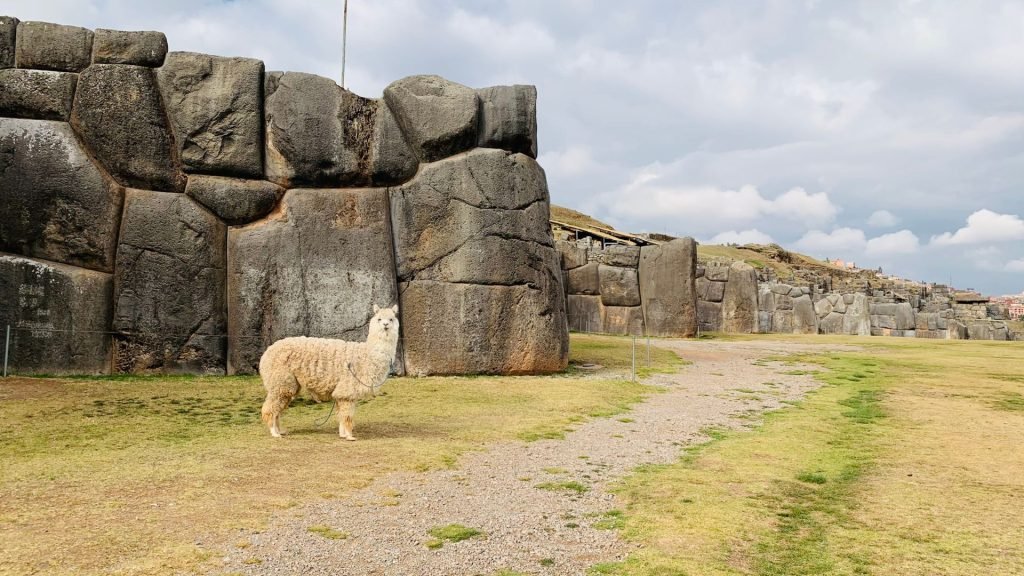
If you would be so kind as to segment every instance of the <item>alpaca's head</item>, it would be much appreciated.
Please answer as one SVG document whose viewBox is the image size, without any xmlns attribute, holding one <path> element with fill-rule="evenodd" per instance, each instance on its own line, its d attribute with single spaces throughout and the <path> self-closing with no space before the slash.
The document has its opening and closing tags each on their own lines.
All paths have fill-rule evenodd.
<svg viewBox="0 0 1024 576">
<path fill-rule="evenodd" d="M 379 337 L 397 338 L 399 326 L 399 321 L 397 317 L 398 308 L 397 304 L 391 307 L 381 308 L 376 305 L 373 306 L 374 312 L 374 316 L 370 319 L 369 332 L 370 338 Z"/>
</svg>

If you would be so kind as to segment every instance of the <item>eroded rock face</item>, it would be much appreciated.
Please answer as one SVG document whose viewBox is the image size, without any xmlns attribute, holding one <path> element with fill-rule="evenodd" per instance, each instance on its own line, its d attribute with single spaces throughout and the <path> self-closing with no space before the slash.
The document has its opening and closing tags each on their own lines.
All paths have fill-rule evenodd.
<svg viewBox="0 0 1024 576">
<path fill-rule="evenodd" d="M 866 294 L 859 293 L 844 295 L 843 300 L 845 306 L 845 310 L 842 333 L 851 335 L 868 336 L 871 332 L 871 323 L 868 298 Z M 852 296 L 852 298 L 847 298 L 847 296 Z"/>
<path fill-rule="evenodd" d="M 161 98 L 153 70 L 145 67 L 107 64 L 95 64 L 80 74 L 71 121 L 75 130 L 112 176 L 125 186 L 143 189 L 180 192 L 184 189 L 185 178 L 178 168 L 176 148 L 161 102 Z"/>
<path fill-rule="evenodd" d="M 603 306 L 603 332 L 618 335 L 628 335 L 641 336 L 645 334 L 644 327 L 643 312 L 641 306 L 632 306 L 628 307 L 618 306 Z"/>
<path fill-rule="evenodd" d="M 559 254 L 555 250 L 550 233 L 548 195 L 543 170 L 528 156 L 490 149 L 481 149 L 422 167 L 414 181 L 390 190 L 405 345 L 406 370 L 411 374 L 496 373 L 528 373 L 560 370 L 567 364 L 568 346 Z"/>
<path fill-rule="evenodd" d="M 249 178 L 261 178 L 263 174 L 263 142 L 262 95 L 264 67 L 262 61 L 245 58 L 227 58 L 187 52 L 171 52 L 158 73 L 160 89 L 175 136 L 178 152 L 185 170 L 190 172 Z"/>
<path fill-rule="evenodd" d="M 724 295 L 722 301 L 722 330 L 727 333 L 753 333 L 758 331 L 758 293 L 756 272 L 753 267 L 743 262 L 735 262 L 730 266 L 728 280 L 725 286 Z"/>
<path fill-rule="evenodd" d="M 67 121 L 70 117 L 77 78 L 77 74 L 61 72 L 20 69 L 2 69 L 0 73 L 0 116 L 33 119 Z"/>
<path fill-rule="evenodd" d="M 166 37 L 163 33 L 154 31 L 124 31 L 104 29 L 96 29 L 94 35 L 92 59 L 93 63 L 124 64 L 152 67 L 160 67 L 164 62 L 168 47 Z"/>
<path fill-rule="evenodd" d="M 423 162 L 431 162 L 463 152 L 476 146 L 478 139 L 479 111 L 479 100 L 475 91 L 467 87 L 436 76 L 423 75 L 408 77 L 393 83 L 384 90 L 384 98 L 394 114 L 412 148 Z"/>
<path fill-rule="evenodd" d="M 793 298 L 793 332 L 800 334 L 814 334 L 818 333 L 818 319 L 814 309 L 813 303 L 808 295 L 803 294 L 798 297 Z"/>
<path fill-rule="evenodd" d="M 0 118 L 0 214 L 0 250 L 107 272 L 112 271 L 123 197 L 122 189 L 106 177 L 81 148 L 72 130 L 66 123 L 49 121 Z"/>
<path fill-rule="evenodd" d="M 600 296 L 580 295 L 570 294 L 567 298 L 567 315 L 569 330 L 588 333 L 603 332 L 602 306 Z"/>
<path fill-rule="evenodd" d="M 9 304 L 0 308 L 0 326 L 11 325 L 12 333 L 9 363 L 11 372 L 17 374 L 45 373 L 50 374 L 107 374 L 110 368 L 111 342 L 110 334 L 112 277 L 108 274 L 60 264 L 0 253 L 0 300 Z"/>
<path fill-rule="evenodd" d="M 283 194 L 285 189 L 266 181 L 199 175 L 190 175 L 186 187 L 186 193 L 229 225 L 239 225 L 249 223 L 265 216 L 272 211 Z"/>
<path fill-rule="evenodd" d="M 601 291 L 599 269 L 600 264 L 593 262 L 570 270 L 566 273 L 568 291 L 569 294 L 585 295 L 600 295 Z"/>
<path fill-rule="evenodd" d="M 586 265 L 588 261 L 588 250 L 580 247 L 573 243 L 564 241 L 556 241 L 556 247 L 562 255 L 562 268 L 567 271 Z"/>
<path fill-rule="evenodd" d="M 697 323 L 695 284 L 696 260 L 696 242 L 691 238 L 675 239 L 664 245 L 642 247 L 639 265 L 639 280 L 643 303 L 644 319 L 647 333 L 653 336 L 691 337 L 697 334 Z"/>
<path fill-rule="evenodd" d="M 604 306 L 627 307 L 641 306 L 641 298 L 637 272 L 636 268 L 628 268 L 613 266 L 600 265 L 598 270 L 600 283 L 600 292 Z"/>
<path fill-rule="evenodd" d="M 480 126 L 479 147 L 497 148 L 525 154 L 537 158 L 536 87 L 531 85 L 514 85 L 512 86 L 497 86 L 476 90 L 480 103 Z"/>
<path fill-rule="evenodd" d="M 84 28 L 41 22 L 26 21 L 18 24 L 16 35 L 16 63 L 18 68 L 32 68 L 44 70 L 79 72 L 90 65 L 92 52 L 93 32 Z"/>
<path fill-rule="evenodd" d="M 286 193 L 278 210 L 266 219 L 229 231 L 228 307 L 230 322 L 230 373 L 255 374 L 261 354 L 268 345 L 283 337 L 303 335 L 365 341 L 374 304 L 383 307 L 395 304 L 397 293 L 386 189 L 293 189 Z M 407 310 L 401 310 L 403 330 L 407 320 Z"/>
<path fill-rule="evenodd" d="M 15 67 L 16 41 L 16 33 L 19 21 L 17 18 L 6 16 L 0 16 L 0 69 Z"/>
<path fill-rule="evenodd" d="M 226 344 L 225 273 L 226 226 L 184 194 L 128 190 L 118 246 L 114 288 L 115 369 L 120 372 L 184 372 L 224 374 Z"/>
<path fill-rule="evenodd" d="M 600 262 L 605 265 L 632 268 L 638 268 L 640 257 L 640 247 L 634 246 L 617 245 L 613 244 L 608 246 L 600 252 Z"/>
</svg>

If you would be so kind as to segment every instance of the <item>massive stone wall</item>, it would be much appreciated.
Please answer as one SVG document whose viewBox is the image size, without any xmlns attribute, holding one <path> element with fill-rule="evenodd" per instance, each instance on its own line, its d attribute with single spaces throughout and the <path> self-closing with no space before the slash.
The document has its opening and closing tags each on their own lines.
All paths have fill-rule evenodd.
<svg viewBox="0 0 1024 576">
<path fill-rule="evenodd" d="M 399 302 L 403 335 L 397 369 L 413 374 L 547 372 L 567 366 L 567 324 L 559 259 L 549 227 L 549 197 L 544 173 L 536 161 L 536 90 L 531 86 L 499 86 L 475 90 L 436 76 L 414 76 L 392 83 L 378 100 L 360 97 L 319 76 L 290 72 L 266 72 L 261 60 L 169 51 L 162 33 L 95 30 L 0 17 L 0 214 L 0 323 L 15 330 L 14 371 L 254 373 L 263 348 L 291 334 L 363 340 L 373 308 Z M 637 308 L 630 294 L 620 294 L 616 306 Z"/>
</svg>

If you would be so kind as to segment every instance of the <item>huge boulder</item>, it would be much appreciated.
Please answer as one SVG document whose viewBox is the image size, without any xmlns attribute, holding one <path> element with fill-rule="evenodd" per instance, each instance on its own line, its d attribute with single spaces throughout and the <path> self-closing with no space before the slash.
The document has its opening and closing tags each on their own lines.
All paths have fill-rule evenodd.
<svg viewBox="0 0 1024 576">
<path fill-rule="evenodd" d="M 19 21 L 17 18 L 6 16 L 0 16 L 0 69 L 15 67 L 16 61 L 16 33 Z"/>
<path fill-rule="evenodd" d="M 264 349 L 279 338 L 301 335 L 362 341 L 366 339 L 374 305 L 389 306 L 398 300 L 386 189 L 293 189 L 286 193 L 278 210 L 269 217 L 244 227 L 232 228 L 228 235 L 229 373 L 254 374 Z M 404 329 L 407 310 L 400 309 Z"/>
<path fill-rule="evenodd" d="M 691 238 L 675 239 L 667 244 L 642 247 L 639 265 L 639 279 L 646 330 L 649 335 L 658 336 L 691 337 L 697 334 L 697 323 L 695 282 L 696 262 L 696 242 Z"/>
<path fill-rule="evenodd" d="M 480 129 L 478 146 L 483 147 L 498 148 L 537 157 L 537 127 L 536 110 L 537 92 L 535 86 L 525 85 L 487 87 L 476 91 L 480 101 Z"/>
<path fill-rule="evenodd" d="M 76 131 L 90 150 L 121 184 L 133 188 L 180 192 L 184 187 L 185 179 L 175 162 L 177 154 L 153 70 L 145 67 L 108 64 L 95 64 L 80 74 L 71 121 Z"/>
<path fill-rule="evenodd" d="M 22 118 L 67 121 L 70 117 L 77 78 L 75 73 L 19 69 L 1 69 L 0 74 L 0 116 Z"/>
<path fill-rule="evenodd" d="M 605 306 L 628 307 L 641 306 L 641 298 L 637 270 L 634 268 L 600 265 L 598 269 L 602 302 Z"/>
<path fill-rule="evenodd" d="M 570 270 L 566 274 L 566 278 L 568 294 L 585 295 L 599 295 L 601 292 L 601 284 L 599 270 L 600 265 L 596 262 L 592 262 Z"/>
<path fill-rule="evenodd" d="M 558 371 L 567 365 L 568 343 L 559 254 L 555 249 L 550 229 L 548 191 L 542 168 L 528 156 L 492 149 L 478 149 L 464 155 L 422 166 L 416 178 L 403 186 L 390 189 L 391 209 L 400 292 L 406 368 L 410 374 L 479 373 L 528 373 Z"/>
<path fill-rule="evenodd" d="M 91 64 L 93 32 L 84 28 L 41 22 L 26 21 L 18 24 L 16 39 L 16 67 L 75 72 L 83 70 Z"/>
<path fill-rule="evenodd" d="M 11 342 L 9 350 L 9 364 L 11 373 L 84 374 L 107 374 L 110 369 L 111 345 L 110 331 L 112 276 L 108 274 L 65 265 L 7 254 L 0 254 L 0 300 L 10 305 L 0 307 L 0 326 L 11 326 Z"/>
<path fill-rule="evenodd" d="M 557 240 L 556 247 L 562 255 L 562 268 L 565 270 L 572 270 L 588 263 L 588 250 L 579 246 L 574 242 Z"/>
<path fill-rule="evenodd" d="M 603 331 L 603 307 L 599 296 L 570 294 L 567 298 L 567 319 L 570 330 L 586 333 L 598 333 Z"/>
<path fill-rule="evenodd" d="M 150 31 L 124 31 L 104 29 L 96 29 L 94 35 L 92 58 L 93 63 L 125 64 L 152 67 L 159 67 L 164 63 L 168 48 L 166 37 L 162 32 Z"/>
<path fill-rule="evenodd" d="M 599 252 L 600 262 L 605 265 L 632 268 L 637 268 L 639 264 L 640 254 L 640 247 L 614 244 L 610 244 Z"/>
<path fill-rule="evenodd" d="M 473 148 L 478 143 L 479 100 L 475 90 L 437 76 L 422 75 L 408 77 L 393 83 L 384 89 L 384 98 L 395 115 L 409 143 L 422 161 L 433 162 Z"/>
<path fill-rule="evenodd" d="M 0 118 L 0 215 L 0 250 L 107 272 L 112 271 L 124 192 L 117 184 L 107 178 L 82 149 L 70 127 L 62 122 Z"/>
<path fill-rule="evenodd" d="M 793 333 L 802 334 L 816 334 L 819 332 L 818 327 L 818 317 L 814 309 L 813 303 L 808 294 L 803 294 L 792 299 L 793 307 Z"/>
<path fill-rule="evenodd" d="M 914 330 L 916 325 L 915 311 L 909 302 L 901 302 L 896 305 L 895 321 L 897 330 Z"/>
<path fill-rule="evenodd" d="M 115 369 L 120 372 L 192 372 L 224 374 L 226 345 L 225 274 L 226 226 L 184 194 L 135 190 L 127 191 L 117 255 L 114 292 Z"/>
<path fill-rule="evenodd" d="M 641 336 L 645 334 L 644 328 L 642 306 L 603 306 L 603 332 L 610 334 L 621 335 L 628 335 Z"/>
<path fill-rule="evenodd" d="M 266 127 L 266 170 L 268 179 L 285 187 L 304 186 L 380 185 L 401 183 L 412 177 L 418 164 L 416 156 L 406 143 L 399 125 L 392 112 L 383 101 L 363 98 L 343 89 L 330 79 L 309 74 L 287 72 L 267 74 L 265 93 Z"/>
<path fill-rule="evenodd" d="M 248 58 L 233 58 L 186 52 L 170 52 L 158 73 L 159 86 L 174 133 L 178 151 L 185 170 L 190 172 L 261 179 L 263 173 L 263 106 L 262 95 L 264 66 L 262 61 Z"/>
<path fill-rule="evenodd" d="M 722 307 L 721 303 L 701 300 L 697 300 L 696 307 L 698 324 L 701 332 L 718 332 L 722 330 Z"/>
<path fill-rule="evenodd" d="M 237 225 L 249 223 L 265 216 L 271 212 L 283 194 L 285 190 L 270 182 L 265 181 L 201 175 L 189 175 L 185 193 L 212 212 L 229 225 Z"/>
<path fill-rule="evenodd" d="M 756 270 L 751 266 L 743 262 L 734 262 L 730 267 L 729 279 L 725 286 L 724 296 L 722 300 L 722 331 L 728 333 L 753 333 L 758 331 L 758 288 Z"/>
<path fill-rule="evenodd" d="M 870 307 L 867 295 L 862 293 L 844 295 L 843 300 L 845 306 L 845 310 L 842 333 L 851 335 L 868 336 L 871 334 L 871 324 Z"/>
</svg>

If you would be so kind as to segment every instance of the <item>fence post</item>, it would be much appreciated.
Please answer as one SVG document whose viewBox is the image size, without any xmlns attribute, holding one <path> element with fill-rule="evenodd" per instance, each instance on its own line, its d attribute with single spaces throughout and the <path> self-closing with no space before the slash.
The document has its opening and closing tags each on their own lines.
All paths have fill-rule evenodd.
<svg viewBox="0 0 1024 576">
<path fill-rule="evenodd" d="M 5 348 L 4 356 L 3 373 L 3 377 L 7 377 L 8 365 L 8 358 L 10 339 L 10 324 L 6 325 Z"/>
<path fill-rule="evenodd" d="M 649 334 L 646 338 L 647 342 L 647 367 L 650 368 L 651 366 L 651 349 L 650 338 Z"/>
<path fill-rule="evenodd" d="M 632 373 L 631 375 L 633 383 L 636 381 L 636 338 L 635 334 L 632 338 Z"/>
</svg>

